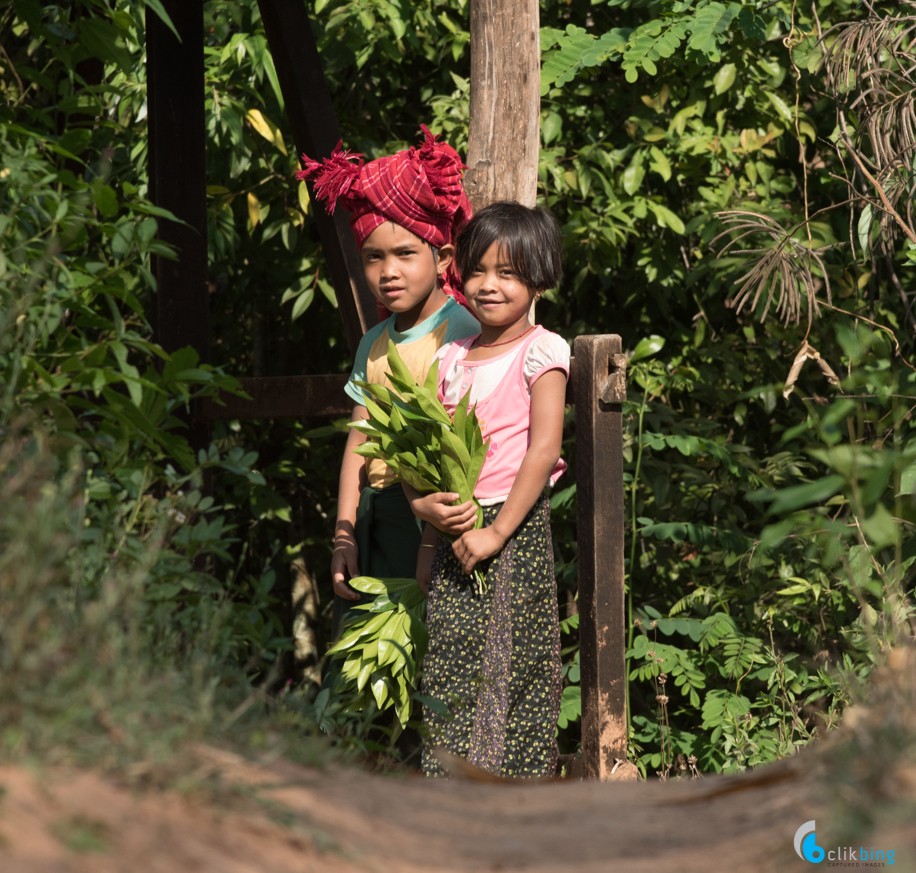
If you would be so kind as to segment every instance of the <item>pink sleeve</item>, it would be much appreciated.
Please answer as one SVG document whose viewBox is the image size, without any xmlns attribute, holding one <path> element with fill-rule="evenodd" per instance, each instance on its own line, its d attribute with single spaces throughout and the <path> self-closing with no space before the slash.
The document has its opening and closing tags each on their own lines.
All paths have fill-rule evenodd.
<svg viewBox="0 0 916 873">
<path fill-rule="evenodd" d="M 524 373 L 526 381 L 529 387 L 535 383 L 540 376 L 552 369 L 561 369 L 567 376 L 569 371 L 570 350 L 566 341 L 557 334 L 550 332 L 545 332 L 531 343 L 527 351 L 524 367 Z"/>
</svg>

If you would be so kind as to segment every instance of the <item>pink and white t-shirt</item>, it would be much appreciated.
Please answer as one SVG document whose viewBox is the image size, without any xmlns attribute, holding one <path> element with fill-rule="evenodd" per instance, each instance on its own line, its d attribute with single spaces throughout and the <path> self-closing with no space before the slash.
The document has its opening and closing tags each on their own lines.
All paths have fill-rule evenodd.
<svg viewBox="0 0 916 873">
<path fill-rule="evenodd" d="M 570 348 L 565 339 L 537 325 L 525 341 L 496 357 L 480 361 L 468 362 L 465 357 L 476 336 L 445 345 L 436 353 L 439 360 L 439 396 L 446 408 L 451 412 L 470 389 L 470 404 L 475 405 L 484 438 L 490 438 L 489 450 L 475 490 L 475 496 L 482 505 L 494 504 L 506 500 L 529 445 L 529 423 L 531 387 L 542 374 L 557 368 L 569 375 Z M 549 484 L 553 485 L 568 466 L 561 458 L 550 473 Z"/>
</svg>

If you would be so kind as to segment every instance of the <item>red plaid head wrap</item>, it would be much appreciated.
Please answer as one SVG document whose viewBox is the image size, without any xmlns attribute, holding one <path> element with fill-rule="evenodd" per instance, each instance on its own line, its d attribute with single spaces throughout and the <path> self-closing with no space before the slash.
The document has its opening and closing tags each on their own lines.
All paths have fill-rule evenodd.
<svg viewBox="0 0 916 873">
<path fill-rule="evenodd" d="M 458 153 L 446 143 L 438 141 L 425 125 L 420 125 L 426 139 L 421 145 L 365 163 L 362 155 L 343 150 L 340 143 L 325 161 L 316 161 L 303 154 L 302 159 L 305 169 L 296 173 L 297 178 L 313 182 L 316 196 L 324 202 L 330 214 L 340 202 L 350 212 L 350 221 L 358 246 L 382 223 L 390 221 L 402 226 L 436 248 L 453 243 L 458 233 L 471 217 L 472 209 L 462 185 L 462 173 L 465 167 Z M 450 267 L 443 279 L 443 289 L 464 303 L 457 274 Z"/>
</svg>

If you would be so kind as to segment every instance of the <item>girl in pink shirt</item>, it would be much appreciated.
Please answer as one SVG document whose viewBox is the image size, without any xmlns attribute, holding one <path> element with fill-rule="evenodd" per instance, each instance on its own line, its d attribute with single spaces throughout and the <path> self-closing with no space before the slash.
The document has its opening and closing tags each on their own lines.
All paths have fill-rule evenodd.
<svg viewBox="0 0 916 873">
<path fill-rule="evenodd" d="M 459 236 L 456 255 L 469 308 L 481 323 L 480 335 L 445 345 L 440 351 L 440 397 L 450 410 L 469 392 L 490 448 L 474 494 L 484 509 L 484 527 L 473 529 L 476 508 L 471 501 L 453 506 L 457 494 L 426 495 L 412 500 L 413 509 L 427 524 L 417 566 L 418 582 L 428 588 L 429 647 L 423 671 L 423 694 L 440 702 L 423 710 L 428 735 L 423 756 L 423 771 L 433 776 L 444 772 L 434 750 L 441 747 L 488 771 L 509 776 L 550 776 L 556 767 L 556 723 L 560 698 L 560 655 L 557 598 L 546 486 L 554 483 L 567 466 L 560 458 L 569 352 L 566 340 L 530 322 L 531 304 L 547 289 L 557 285 L 562 275 L 562 238 L 556 221 L 549 212 L 500 201 L 481 210 Z M 470 572 L 480 564 L 488 581 L 483 595 L 478 595 Z M 436 528 L 456 538 L 453 543 L 437 535 Z"/>
</svg>

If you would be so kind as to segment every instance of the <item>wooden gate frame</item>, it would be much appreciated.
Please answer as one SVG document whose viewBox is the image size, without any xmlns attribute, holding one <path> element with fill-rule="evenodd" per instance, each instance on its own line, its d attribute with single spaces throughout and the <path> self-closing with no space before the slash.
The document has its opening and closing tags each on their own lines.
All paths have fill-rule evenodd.
<svg viewBox="0 0 916 873">
<path fill-rule="evenodd" d="M 580 620 L 580 680 L 582 692 L 582 768 L 587 776 L 607 780 L 626 755 L 626 705 L 624 579 L 624 523 L 622 460 L 622 404 L 625 399 L 626 360 L 619 335 L 589 335 L 575 338 L 567 399 L 575 408 L 578 580 Z M 149 9 L 146 16 L 147 34 L 151 200 L 174 214 L 180 222 L 160 220 L 158 236 L 179 251 L 179 261 L 155 257 L 152 268 L 157 281 L 156 310 L 153 319 L 157 340 L 168 352 L 191 345 L 205 363 L 209 358 L 203 37 L 203 0 L 162 0 L 180 39 Z M 297 150 L 318 156 L 329 154 L 339 138 L 337 122 L 303 0 L 258 0 Z M 219 419 L 261 419 L 345 416 L 351 410 L 342 389 L 347 377 L 336 374 L 241 379 L 250 400 L 227 395 L 223 404 L 205 403 L 194 410 L 191 423 L 196 441 L 205 443 L 211 421 Z M 314 215 L 338 301 L 351 353 L 375 318 L 375 302 L 366 287 L 354 240 L 344 215 L 328 216 L 313 197 Z"/>
</svg>

